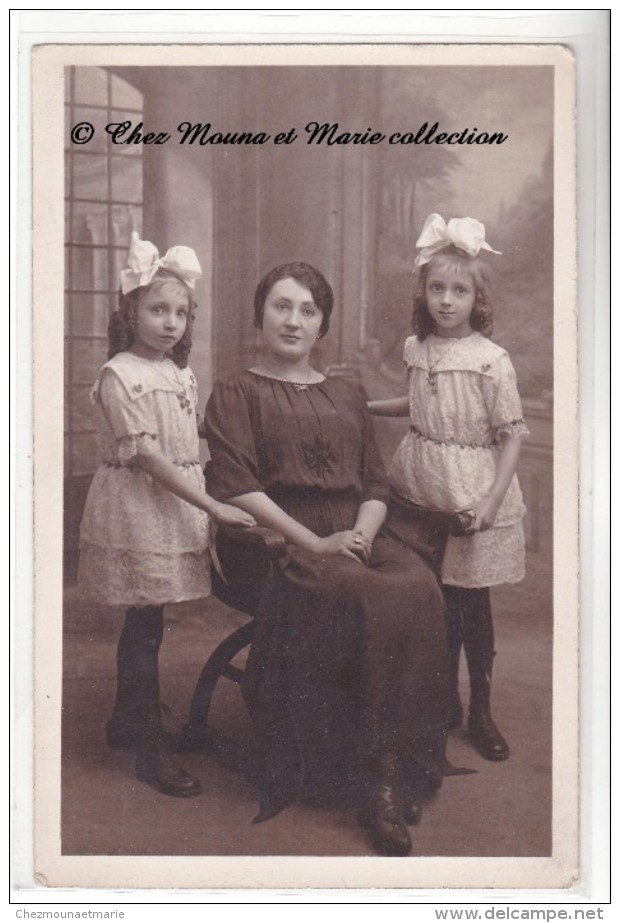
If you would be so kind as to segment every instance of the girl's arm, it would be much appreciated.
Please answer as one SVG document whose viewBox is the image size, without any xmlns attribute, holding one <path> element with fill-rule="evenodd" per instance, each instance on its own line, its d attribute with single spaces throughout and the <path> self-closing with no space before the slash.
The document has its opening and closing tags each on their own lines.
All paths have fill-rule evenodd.
<svg viewBox="0 0 620 923">
<path fill-rule="evenodd" d="M 495 478 L 490 491 L 478 503 L 476 507 L 476 513 L 475 530 L 484 531 L 492 527 L 499 509 L 514 475 L 520 453 L 521 435 L 504 435 L 496 469 Z"/>
<path fill-rule="evenodd" d="M 160 453 L 155 452 L 147 454 L 138 453 L 135 457 L 135 462 L 139 467 L 164 486 L 172 493 L 187 502 L 209 514 L 216 521 L 227 525 L 244 528 L 248 528 L 257 524 L 251 515 L 230 505 L 218 502 L 205 492 L 191 484 L 167 458 Z"/>
<path fill-rule="evenodd" d="M 353 531 L 363 536 L 368 542 L 372 543 L 375 537 L 385 520 L 387 512 L 387 505 L 380 500 L 370 499 L 365 501 L 360 505 L 355 525 Z"/>
<path fill-rule="evenodd" d="M 372 532 L 377 516 L 363 517 L 364 535 L 358 535 L 355 530 L 343 531 L 321 538 L 290 516 L 264 493 L 256 491 L 231 498 L 230 503 L 251 514 L 259 525 L 270 527 L 280 532 L 287 541 L 305 550 L 318 554 L 338 554 L 349 557 L 362 564 L 359 555 L 362 554 L 366 563 L 370 556 L 366 554 L 369 534 L 373 539 L 385 516 L 385 504 L 377 503 L 383 510 L 381 520 Z M 372 507 L 378 501 L 368 501 L 360 506 L 360 514 L 365 507 Z M 359 528 L 360 518 L 359 514 L 355 529 Z M 358 543 L 361 536 L 362 544 Z"/>
<path fill-rule="evenodd" d="M 395 417 L 409 416 L 409 399 L 407 395 L 394 399 L 371 401 L 367 402 L 367 406 L 372 415 Z"/>
</svg>

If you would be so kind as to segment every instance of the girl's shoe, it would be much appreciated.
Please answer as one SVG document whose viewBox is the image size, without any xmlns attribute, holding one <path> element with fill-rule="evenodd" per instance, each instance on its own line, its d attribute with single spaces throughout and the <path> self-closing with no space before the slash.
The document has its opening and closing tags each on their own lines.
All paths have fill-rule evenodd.
<svg viewBox="0 0 620 923">
<path fill-rule="evenodd" d="M 199 781 L 190 775 L 178 762 L 173 756 L 162 748 L 156 750 L 140 749 L 137 754 L 135 768 L 136 778 L 150 785 L 161 793 L 175 797 L 193 797 L 201 794 L 202 788 Z"/>
<path fill-rule="evenodd" d="M 481 756 L 490 761 L 503 761 L 509 759 L 511 749 L 495 724 L 488 709 L 483 708 L 470 711 L 468 726 L 468 733 L 472 742 Z"/>
</svg>

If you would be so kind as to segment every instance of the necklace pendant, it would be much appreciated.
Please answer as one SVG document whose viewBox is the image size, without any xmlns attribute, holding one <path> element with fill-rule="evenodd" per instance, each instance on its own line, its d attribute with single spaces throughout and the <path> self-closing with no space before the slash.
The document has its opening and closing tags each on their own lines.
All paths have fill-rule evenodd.
<svg viewBox="0 0 620 923">
<path fill-rule="evenodd" d="M 177 391 L 176 393 L 181 409 L 191 414 L 191 402 L 184 387 L 181 391 Z"/>
<path fill-rule="evenodd" d="M 304 383 L 292 383 L 295 391 L 298 392 L 304 391 L 308 390 L 309 385 Z"/>
<path fill-rule="evenodd" d="M 429 371 L 426 376 L 426 379 L 429 385 L 431 393 L 436 396 L 437 392 L 437 373 Z"/>
</svg>

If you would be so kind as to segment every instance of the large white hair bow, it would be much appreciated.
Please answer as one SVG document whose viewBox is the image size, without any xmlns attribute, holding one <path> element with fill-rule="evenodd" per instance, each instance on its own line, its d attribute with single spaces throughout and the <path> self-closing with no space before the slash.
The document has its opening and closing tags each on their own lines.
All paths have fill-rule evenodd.
<svg viewBox="0 0 620 923">
<path fill-rule="evenodd" d="M 193 291 L 195 287 L 195 281 L 201 277 L 202 270 L 194 250 L 185 246 L 175 246 L 169 249 L 161 259 L 154 244 L 149 241 L 139 239 L 139 234 L 135 230 L 131 236 L 131 240 L 128 257 L 128 268 L 120 271 L 121 290 L 124 295 L 141 286 L 148 285 L 152 280 L 159 269 L 168 270 L 176 275 Z"/>
<path fill-rule="evenodd" d="M 485 240 L 485 228 L 483 224 L 475 219 L 468 217 L 451 219 L 447 224 L 440 215 L 433 213 L 426 220 L 421 233 L 416 243 L 416 247 L 420 249 L 414 265 L 414 270 L 428 262 L 436 253 L 448 246 L 452 245 L 463 251 L 468 255 L 473 257 L 477 256 L 481 249 L 500 254 L 500 252 L 493 249 Z"/>
</svg>

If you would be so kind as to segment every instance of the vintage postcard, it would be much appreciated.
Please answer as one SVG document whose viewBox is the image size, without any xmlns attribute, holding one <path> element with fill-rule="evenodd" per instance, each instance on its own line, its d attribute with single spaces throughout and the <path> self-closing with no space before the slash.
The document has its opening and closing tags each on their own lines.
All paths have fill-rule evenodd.
<svg viewBox="0 0 620 923">
<path fill-rule="evenodd" d="M 578 879 L 578 621 L 575 60 L 561 45 L 41 45 L 32 49 L 35 504 L 35 875 L 42 886 L 71 888 L 243 888 L 570 889 Z M 476 535 L 450 536 L 435 562 L 448 588 L 448 640 L 437 577 L 423 554 L 379 533 L 373 518 L 383 495 L 367 473 L 374 444 L 383 463 L 411 501 L 446 513 L 472 506 Z M 233 496 L 263 525 L 283 525 L 288 550 L 247 587 L 252 558 L 245 545 L 231 552 L 246 581 L 243 600 L 221 576 L 197 496 L 182 491 L 212 455 L 213 521 Z M 374 415 L 375 442 L 360 398 L 399 405 L 400 415 Z M 191 355 L 170 360 L 192 322 Z M 356 551 L 364 561 L 353 580 L 345 567 Z M 277 735 L 290 722 L 295 746 Z M 358 729 L 373 742 L 361 756 Z M 348 517 L 353 496 L 365 510 Z M 380 806 L 379 787 L 393 803 Z"/>
</svg>

